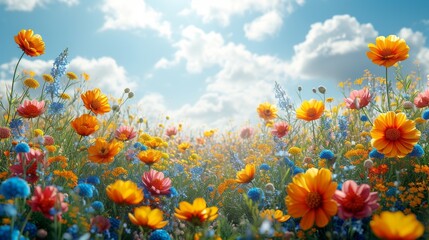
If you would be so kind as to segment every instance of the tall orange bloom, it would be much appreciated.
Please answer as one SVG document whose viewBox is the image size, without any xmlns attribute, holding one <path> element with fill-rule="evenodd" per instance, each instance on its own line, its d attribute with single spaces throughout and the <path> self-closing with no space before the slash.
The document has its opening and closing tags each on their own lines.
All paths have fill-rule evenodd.
<svg viewBox="0 0 429 240">
<path fill-rule="evenodd" d="M 139 160 L 148 165 L 151 165 L 159 161 L 162 157 L 162 152 L 157 150 L 151 149 L 143 151 L 142 151 L 138 153 L 137 158 L 138 156 Z"/>
<path fill-rule="evenodd" d="M 83 115 L 77 118 L 71 122 L 71 125 L 76 132 L 78 134 L 82 136 L 88 136 L 90 135 L 99 129 L 99 124 L 97 118 L 88 114 L 83 114 Z"/>
<path fill-rule="evenodd" d="M 179 219 L 184 220 L 190 222 L 195 225 L 200 225 L 207 221 L 212 221 L 218 217 L 218 207 L 207 207 L 206 201 L 202 198 L 196 198 L 191 205 L 189 202 L 183 201 L 179 203 L 179 208 L 175 208 L 175 216 Z"/>
<path fill-rule="evenodd" d="M 89 156 L 88 157 L 91 162 L 102 164 L 103 163 L 109 163 L 113 161 L 115 156 L 119 153 L 122 148 L 122 142 L 114 140 L 111 142 L 107 142 L 105 139 L 101 138 L 97 138 L 94 145 L 88 148 L 88 149 Z"/>
<path fill-rule="evenodd" d="M 163 213 L 160 209 L 156 208 L 152 210 L 150 206 L 142 206 L 134 209 L 134 215 L 130 213 L 129 212 L 128 216 L 131 222 L 135 225 L 145 227 L 152 229 L 158 229 L 163 228 L 166 224 L 167 226 L 168 221 L 163 221 Z"/>
<path fill-rule="evenodd" d="M 107 112 L 111 111 L 107 96 L 102 93 L 100 89 L 96 88 L 97 89 L 89 90 L 83 94 L 81 94 L 81 100 L 82 98 L 84 104 L 87 109 L 92 111 L 94 114 L 98 115 L 98 114 L 102 115 Z"/>
<path fill-rule="evenodd" d="M 368 44 L 369 50 L 367 53 L 367 56 L 373 63 L 381 66 L 390 67 L 399 61 L 403 61 L 409 57 L 409 47 L 406 43 L 404 39 L 401 39 L 394 35 L 389 35 L 388 37 L 380 36 L 376 38 L 376 42 Z"/>
<path fill-rule="evenodd" d="M 234 180 L 238 183 L 247 183 L 251 182 L 254 178 L 255 172 L 255 165 L 253 164 L 247 164 L 244 169 L 240 170 L 236 175 L 236 180 Z"/>
<path fill-rule="evenodd" d="M 278 210 L 271 209 L 267 209 L 261 212 L 260 211 L 260 216 L 265 219 L 267 219 L 273 222 L 275 220 L 279 222 L 285 222 L 291 218 L 291 216 L 289 215 L 283 215 L 283 213 L 282 211 L 277 209 Z"/>
<path fill-rule="evenodd" d="M 323 114 L 324 112 L 325 107 L 323 102 L 322 101 L 318 101 L 314 99 L 312 99 L 308 101 L 303 101 L 301 105 L 296 111 L 296 117 L 303 120 L 307 121 L 311 121 L 319 119 Z"/>
<path fill-rule="evenodd" d="M 297 218 L 302 217 L 300 225 L 303 230 L 310 229 L 315 224 L 319 227 L 325 227 L 329 222 L 331 217 L 335 215 L 338 209 L 337 204 L 332 198 L 337 187 L 337 183 L 332 181 L 331 172 L 327 169 L 323 168 L 319 170 L 315 168 L 311 168 L 304 173 L 300 173 L 294 176 L 293 180 L 294 181 L 287 186 L 287 196 L 285 200 L 288 210 L 288 212 L 292 217 Z"/>
<path fill-rule="evenodd" d="M 374 215 L 372 221 L 370 222 L 370 226 L 372 230 L 377 237 L 381 239 L 417 239 L 423 235 L 424 231 L 424 225 L 415 218 L 417 217 L 413 214 L 404 215 L 402 211 L 392 212 L 385 211 L 378 215 Z"/>
<path fill-rule="evenodd" d="M 371 141 L 372 146 L 377 149 L 377 151 L 383 154 L 387 157 L 404 157 L 413 150 L 415 144 L 419 141 L 421 133 L 415 126 L 415 122 L 407 119 L 406 115 L 403 113 L 396 113 L 391 111 L 389 112 L 380 114 L 375 120 L 373 127 L 370 133 L 372 138 Z"/>
<path fill-rule="evenodd" d="M 116 182 L 107 186 L 106 189 L 107 196 L 114 202 L 117 204 L 125 204 L 132 205 L 139 204 L 144 198 L 143 190 L 138 188 L 137 184 L 131 181 L 127 181 L 117 180 Z"/>
<path fill-rule="evenodd" d="M 266 121 L 271 120 L 277 117 L 277 112 L 278 112 L 277 108 L 273 105 L 267 102 L 263 103 L 262 103 L 258 106 L 257 110 L 259 117 L 265 120 Z"/>
<path fill-rule="evenodd" d="M 34 34 L 32 29 L 24 30 L 23 28 L 14 38 L 15 42 L 16 42 L 25 54 L 31 57 L 34 57 L 39 56 L 45 53 L 45 44 L 42 38 L 39 34 Z"/>
</svg>

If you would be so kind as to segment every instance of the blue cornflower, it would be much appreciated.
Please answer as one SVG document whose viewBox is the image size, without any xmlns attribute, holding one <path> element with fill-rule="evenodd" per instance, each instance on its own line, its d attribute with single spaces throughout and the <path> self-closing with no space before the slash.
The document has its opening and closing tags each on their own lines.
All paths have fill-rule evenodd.
<svg viewBox="0 0 429 240">
<path fill-rule="evenodd" d="M 110 220 L 109 221 L 111 225 L 111 228 L 109 229 L 114 230 L 119 229 L 120 223 L 120 221 L 119 220 L 112 217 L 108 219 Z"/>
<path fill-rule="evenodd" d="M 72 239 L 77 239 L 79 236 L 78 237 L 79 229 L 77 224 L 75 224 L 71 226 L 66 230 L 66 233 L 70 234 L 72 237 Z"/>
<path fill-rule="evenodd" d="M 158 229 L 154 231 L 153 231 L 149 237 L 149 240 L 169 240 L 171 239 L 169 233 L 166 231 L 162 229 Z"/>
<path fill-rule="evenodd" d="M 91 205 L 92 208 L 96 211 L 100 212 L 104 211 L 104 204 L 100 201 L 94 201 Z"/>
<path fill-rule="evenodd" d="M 30 222 L 27 222 L 27 223 L 24 228 L 23 233 L 24 235 L 28 233 L 28 234 L 30 238 L 34 238 L 36 236 L 37 232 L 38 229 L 37 229 L 36 225 Z"/>
<path fill-rule="evenodd" d="M 49 107 L 48 110 L 48 114 L 53 115 L 59 115 L 63 114 L 65 110 L 64 108 L 64 104 L 59 102 L 52 102 Z"/>
<path fill-rule="evenodd" d="M 270 170 L 270 166 L 268 164 L 264 163 L 260 165 L 260 170 L 265 170 L 266 171 Z"/>
<path fill-rule="evenodd" d="M 86 182 L 93 185 L 97 185 L 101 183 L 101 182 L 98 176 L 89 176 L 86 180 Z"/>
<path fill-rule="evenodd" d="M 294 167 L 295 165 L 293 161 L 287 157 L 285 157 L 284 160 L 285 164 L 290 167 Z"/>
<path fill-rule="evenodd" d="M 166 196 L 169 197 L 171 198 L 172 197 L 178 196 L 178 192 L 175 187 L 171 187 L 170 189 L 170 193 Z"/>
<path fill-rule="evenodd" d="M 208 186 L 207 190 L 210 192 L 212 192 L 214 189 L 214 187 L 212 186 Z"/>
<path fill-rule="evenodd" d="M 30 152 L 30 147 L 27 143 L 23 142 L 18 143 L 15 147 L 15 151 L 19 153 L 26 153 Z"/>
<path fill-rule="evenodd" d="M 9 123 L 9 127 L 11 130 L 11 132 L 14 137 L 18 139 L 21 139 L 23 134 L 24 134 L 26 129 L 22 120 L 20 119 L 14 119 Z"/>
<path fill-rule="evenodd" d="M 93 197 L 94 187 L 93 185 L 85 183 L 79 183 L 74 189 L 75 192 L 79 194 L 79 196 L 91 198 Z"/>
<path fill-rule="evenodd" d="M 425 110 L 422 114 L 422 118 L 426 120 L 428 120 L 429 118 L 429 109 Z"/>
<path fill-rule="evenodd" d="M 384 158 L 384 154 L 378 152 L 377 149 L 373 149 L 369 154 L 370 159 L 371 158 L 382 159 Z"/>
<path fill-rule="evenodd" d="M 406 156 L 413 157 L 422 157 L 424 154 L 424 149 L 419 144 L 415 144 L 417 145 L 414 145 L 412 152 L 411 152 Z"/>
<path fill-rule="evenodd" d="M 251 200 L 255 202 L 260 201 L 263 197 L 263 191 L 259 188 L 254 187 L 250 189 L 249 189 L 247 193 L 247 195 Z"/>
<path fill-rule="evenodd" d="M 20 240 L 27 240 L 27 238 L 25 236 L 21 235 L 19 239 L 18 237 L 20 232 L 18 229 L 13 229 L 13 231 L 11 231 L 11 227 L 8 225 L 3 225 L 1 226 L 0 227 L 0 236 L 2 237 L 1 239 Z"/>
<path fill-rule="evenodd" d="M 386 196 L 391 197 L 395 195 L 396 195 L 397 191 L 397 188 L 395 187 L 390 187 L 386 192 Z"/>
<path fill-rule="evenodd" d="M 360 120 L 364 122 L 368 121 L 370 119 L 365 115 L 361 115 Z"/>
<path fill-rule="evenodd" d="M 330 150 L 325 149 L 321 151 L 319 155 L 320 158 L 325 159 L 332 160 L 334 157 L 334 153 Z"/>
<path fill-rule="evenodd" d="M 13 217 L 17 215 L 17 210 L 15 206 L 11 204 L 0 204 L 0 216 L 3 217 Z"/>
<path fill-rule="evenodd" d="M 51 70 L 51 74 L 55 81 L 60 78 L 65 74 L 67 66 L 68 66 L 68 58 L 67 60 L 68 54 L 68 49 L 66 48 L 55 60 L 55 61 Z"/>
<path fill-rule="evenodd" d="M 298 173 L 303 173 L 304 171 L 305 170 L 299 167 L 294 167 L 293 171 L 293 175 L 300 174 Z"/>
<path fill-rule="evenodd" d="M 47 84 L 45 87 L 45 92 L 52 97 L 55 96 L 59 96 L 61 89 L 61 87 L 59 83 L 55 81 L 55 82 Z"/>
<path fill-rule="evenodd" d="M 27 182 L 24 180 L 18 177 L 11 177 L 13 178 L 9 178 L 3 182 L 0 186 L 0 194 L 4 196 L 7 199 L 11 199 L 19 197 L 21 198 L 25 198 L 29 196 L 30 194 L 30 189 Z"/>
<path fill-rule="evenodd" d="M 192 175 L 192 179 L 195 179 L 193 180 L 200 178 L 201 175 L 204 171 L 205 170 L 201 167 L 194 167 L 193 169 L 192 167 L 190 171 Z"/>
</svg>

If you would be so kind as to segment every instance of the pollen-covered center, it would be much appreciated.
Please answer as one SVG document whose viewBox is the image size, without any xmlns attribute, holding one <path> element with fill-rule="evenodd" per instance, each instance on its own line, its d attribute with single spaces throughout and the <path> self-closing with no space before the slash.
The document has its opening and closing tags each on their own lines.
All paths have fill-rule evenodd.
<svg viewBox="0 0 429 240">
<path fill-rule="evenodd" d="M 322 202 L 322 198 L 320 194 L 316 192 L 310 192 L 306 197 L 306 199 L 305 200 L 308 207 L 313 209 L 315 208 L 319 208 Z"/>
<path fill-rule="evenodd" d="M 390 128 L 385 131 L 385 138 L 390 141 L 395 141 L 399 139 L 401 135 L 401 133 L 398 129 L 394 128 Z"/>
<path fill-rule="evenodd" d="M 385 60 L 393 58 L 395 56 L 394 52 L 393 54 L 391 49 L 383 49 L 382 53 L 381 54 Z"/>
<path fill-rule="evenodd" d="M 101 108 L 101 102 L 99 101 L 92 101 L 91 104 L 91 108 L 96 110 L 100 108 Z"/>
<path fill-rule="evenodd" d="M 309 117 L 311 118 L 316 116 L 317 112 L 317 111 L 316 109 L 312 107 L 312 108 L 307 109 L 306 113 L 308 117 Z"/>
<path fill-rule="evenodd" d="M 271 110 L 270 109 L 266 109 L 265 111 L 264 109 L 264 114 L 267 116 L 271 116 L 272 114 Z"/>
</svg>

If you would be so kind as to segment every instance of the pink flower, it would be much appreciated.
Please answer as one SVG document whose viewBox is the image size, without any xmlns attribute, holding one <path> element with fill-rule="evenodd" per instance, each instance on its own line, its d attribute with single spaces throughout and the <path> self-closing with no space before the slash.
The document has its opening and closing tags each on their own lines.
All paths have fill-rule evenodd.
<svg viewBox="0 0 429 240">
<path fill-rule="evenodd" d="M 5 127 L 0 127 L 0 139 L 6 139 L 10 137 L 11 137 L 11 130 L 9 128 Z"/>
<path fill-rule="evenodd" d="M 169 138 L 170 137 L 177 135 L 178 131 L 176 127 L 173 126 L 167 129 L 166 130 L 166 134 Z"/>
<path fill-rule="evenodd" d="M 37 212 L 41 212 L 44 216 L 52 220 L 54 220 L 55 215 L 59 219 L 61 219 L 63 213 L 68 211 L 68 204 L 64 202 L 64 194 L 60 193 L 56 187 L 52 186 L 48 186 L 42 189 L 40 185 L 35 187 L 34 195 L 27 202 L 33 211 Z"/>
<path fill-rule="evenodd" d="M 419 93 L 418 96 L 416 96 L 414 100 L 414 104 L 415 104 L 417 108 L 421 108 L 429 106 L 429 89 L 428 89 L 423 92 Z"/>
<path fill-rule="evenodd" d="M 45 135 L 43 136 L 44 140 L 44 146 L 50 145 L 54 145 L 55 143 L 54 138 L 52 136 L 48 135 Z"/>
<path fill-rule="evenodd" d="M 138 132 L 134 131 L 134 128 L 129 126 L 120 126 L 115 132 L 115 138 L 122 141 L 127 141 L 132 139 L 136 137 L 137 133 Z"/>
<path fill-rule="evenodd" d="M 95 228 L 98 233 L 102 233 L 110 228 L 111 225 L 109 219 L 103 216 L 99 215 L 98 215 L 91 219 L 91 226 L 95 227 Z"/>
<path fill-rule="evenodd" d="M 242 139 L 246 139 L 250 138 L 253 134 L 254 130 L 253 132 L 253 128 L 249 127 L 244 127 L 241 131 L 240 136 Z"/>
<path fill-rule="evenodd" d="M 30 149 L 30 152 L 23 154 L 25 153 L 19 154 L 17 156 L 17 162 L 16 164 L 9 167 L 10 170 L 12 174 L 12 176 L 18 176 L 24 179 L 29 183 L 33 183 L 37 182 L 39 178 L 37 170 L 38 169 L 38 165 L 39 163 L 43 164 L 44 162 L 44 153 L 37 149 Z M 25 176 L 23 176 L 25 171 Z"/>
<path fill-rule="evenodd" d="M 287 134 L 290 130 L 290 125 L 286 122 L 276 122 L 273 127 L 274 129 L 271 131 L 272 135 L 277 136 L 275 137 L 281 138 Z"/>
<path fill-rule="evenodd" d="M 349 98 L 344 99 L 345 102 L 348 108 L 353 109 L 360 109 L 368 105 L 371 100 L 371 96 L 372 97 L 368 89 L 369 88 L 364 88 L 360 90 L 353 90 L 350 94 Z"/>
<path fill-rule="evenodd" d="M 18 115 L 25 118 L 34 118 L 39 116 L 44 113 L 45 109 L 45 102 L 43 101 L 38 102 L 37 100 L 31 100 L 33 101 L 27 100 L 25 100 L 23 104 L 20 105 L 17 109 Z"/>
<path fill-rule="evenodd" d="M 352 180 L 348 180 L 342 184 L 342 191 L 336 190 L 335 194 L 332 198 L 338 203 L 338 216 L 342 219 L 347 219 L 352 218 L 361 219 L 369 216 L 379 207 L 378 200 L 378 192 L 370 192 L 370 186 L 367 184 L 357 185 L 357 183 Z"/>
<path fill-rule="evenodd" d="M 152 169 L 149 170 L 151 171 L 143 173 L 142 180 L 144 185 L 149 192 L 154 195 L 166 195 L 170 193 L 171 183 L 171 182 L 170 178 L 165 178 L 163 173 Z"/>
</svg>

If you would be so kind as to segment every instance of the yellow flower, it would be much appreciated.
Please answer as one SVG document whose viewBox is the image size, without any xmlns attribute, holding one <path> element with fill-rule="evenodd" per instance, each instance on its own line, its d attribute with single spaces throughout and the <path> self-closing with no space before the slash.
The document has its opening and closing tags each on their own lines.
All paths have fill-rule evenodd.
<svg viewBox="0 0 429 240">
<path fill-rule="evenodd" d="M 267 102 L 263 103 L 262 103 L 258 106 L 257 110 L 259 117 L 265 120 L 266 121 L 274 119 L 277 117 L 277 108 L 273 105 Z"/>
<path fill-rule="evenodd" d="M 318 101 L 314 99 L 312 99 L 308 101 L 304 101 L 298 109 L 296 109 L 296 117 L 303 120 L 307 121 L 311 121 L 319 119 L 322 116 L 324 112 L 325 107 L 323 102 L 322 101 Z"/>
<path fill-rule="evenodd" d="M 326 97 L 326 102 L 330 103 L 334 101 L 334 98 L 332 97 L 328 97 L 327 99 Z"/>
<path fill-rule="evenodd" d="M 251 182 L 254 178 L 255 172 L 255 165 L 253 164 L 247 164 L 244 169 L 240 170 L 236 175 L 236 180 L 234 180 L 238 183 L 247 183 Z"/>
<path fill-rule="evenodd" d="M 78 79 L 77 75 L 73 72 L 67 72 L 66 74 L 69 79 L 72 80 L 77 80 Z"/>
<path fill-rule="evenodd" d="M 384 211 L 379 215 L 374 215 L 372 221 L 370 222 L 370 226 L 373 232 L 378 238 L 385 239 L 416 239 L 422 236 L 424 232 L 424 225 L 415 218 L 417 217 L 413 214 L 405 215 L 401 211 L 393 212 Z"/>
<path fill-rule="evenodd" d="M 260 211 L 260 216 L 263 218 L 267 219 L 271 221 L 275 220 L 279 222 L 284 222 L 290 219 L 292 217 L 289 215 L 283 215 L 283 212 L 280 210 L 267 209 L 261 212 Z"/>
<path fill-rule="evenodd" d="M 58 148 L 54 145 L 49 145 L 45 146 L 45 147 L 48 152 L 52 152 L 51 153 L 56 151 L 57 149 Z"/>
<path fill-rule="evenodd" d="M 131 222 L 135 225 L 145 227 L 152 229 L 158 229 L 163 228 L 166 224 L 167 226 L 168 221 L 163 221 L 163 213 L 160 209 L 156 208 L 152 210 L 150 206 L 142 206 L 134 209 L 134 215 L 130 213 L 129 212 L 128 216 Z"/>
<path fill-rule="evenodd" d="M 142 200 L 143 202 L 144 197 L 142 189 L 138 188 L 137 184 L 131 181 L 127 181 L 117 180 L 116 182 L 107 186 L 106 189 L 107 196 L 114 202 L 117 204 L 127 204 L 129 205 L 134 204 L 132 205 L 139 204 Z"/>
<path fill-rule="evenodd" d="M 372 43 L 368 44 L 369 50 L 367 53 L 368 58 L 375 64 L 382 66 L 388 67 L 392 66 L 399 61 L 406 60 L 409 56 L 408 51 L 409 53 L 409 47 L 406 43 L 404 39 L 401 39 L 394 35 L 389 35 L 388 37 L 380 36 L 376 38 L 376 44 Z"/>
<path fill-rule="evenodd" d="M 285 200 L 289 214 L 295 218 L 301 218 L 300 225 L 303 230 L 308 230 L 315 224 L 319 227 L 325 227 L 329 222 L 331 217 L 335 215 L 338 209 L 337 204 L 332 198 L 337 187 L 337 183 L 332 181 L 331 172 L 327 169 L 323 168 L 321 169 L 311 168 L 304 173 L 300 173 L 294 176 L 292 183 L 288 184 L 287 189 L 287 196 Z"/>
<path fill-rule="evenodd" d="M 212 130 L 204 131 L 203 136 L 208 138 L 213 136 L 215 132 L 215 131 L 213 128 Z"/>
<path fill-rule="evenodd" d="M 37 137 L 45 135 L 44 134 L 43 130 L 39 129 L 35 129 L 34 131 L 34 135 Z"/>
<path fill-rule="evenodd" d="M 40 86 L 39 82 L 36 80 L 32 78 L 28 78 L 24 80 L 24 85 L 29 88 L 36 89 Z"/>
<path fill-rule="evenodd" d="M 184 142 L 178 145 L 178 148 L 181 152 L 185 152 L 189 147 L 190 149 L 191 145 L 189 142 Z"/>
<path fill-rule="evenodd" d="M 189 202 L 183 201 L 179 203 L 179 208 L 175 208 L 175 215 L 178 219 L 187 221 L 195 225 L 200 225 L 207 221 L 211 221 L 215 220 L 218 216 L 218 207 L 207 207 L 206 202 L 203 198 L 196 198 L 191 205 Z"/>
<path fill-rule="evenodd" d="M 52 75 L 48 74 L 43 74 L 42 76 L 45 82 L 52 83 L 54 82 L 54 77 L 53 79 Z"/>
<path fill-rule="evenodd" d="M 298 147 L 291 147 L 288 151 L 289 154 L 293 155 L 297 155 L 301 154 L 302 150 Z"/>
<path fill-rule="evenodd" d="M 139 160 L 148 165 L 151 165 L 159 161 L 162 157 L 162 152 L 157 150 L 151 149 L 150 149 L 143 151 L 139 152 L 137 156 L 139 159 Z"/>
<path fill-rule="evenodd" d="M 82 76 L 85 81 L 89 81 L 90 77 L 90 75 L 86 73 L 82 73 Z"/>
<path fill-rule="evenodd" d="M 70 100 L 71 99 L 70 95 L 69 95 L 66 93 L 62 93 L 60 96 L 61 99 L 66 100 Z"/>
<path fill-rule="evenodd" d="M 45 44 L 42 38 L 39 34 L 34 34 L 32 29 L 24 30 L 23 28 L 14 38 L 15 41 L 24 52 L 27 55 L 31 57 L 35 57 L 44 54 L 45 50 Z"/>
<path fill-rule="evenodd" d="M 396 113 L 391 111 L 389 112 L 380 114 L 375 120 L 373 127 L 370 133 L 372 138 L 371 141 L 372 146 L 377 149 L 377 151 L 383 154 L 387 157 L 404 157 L 413 150 L 414 146 L 419 140 L 421 135 L 420 131 L 416 129 L 414 121 L 408 119 L 404 113 Z"/>
</svg>

